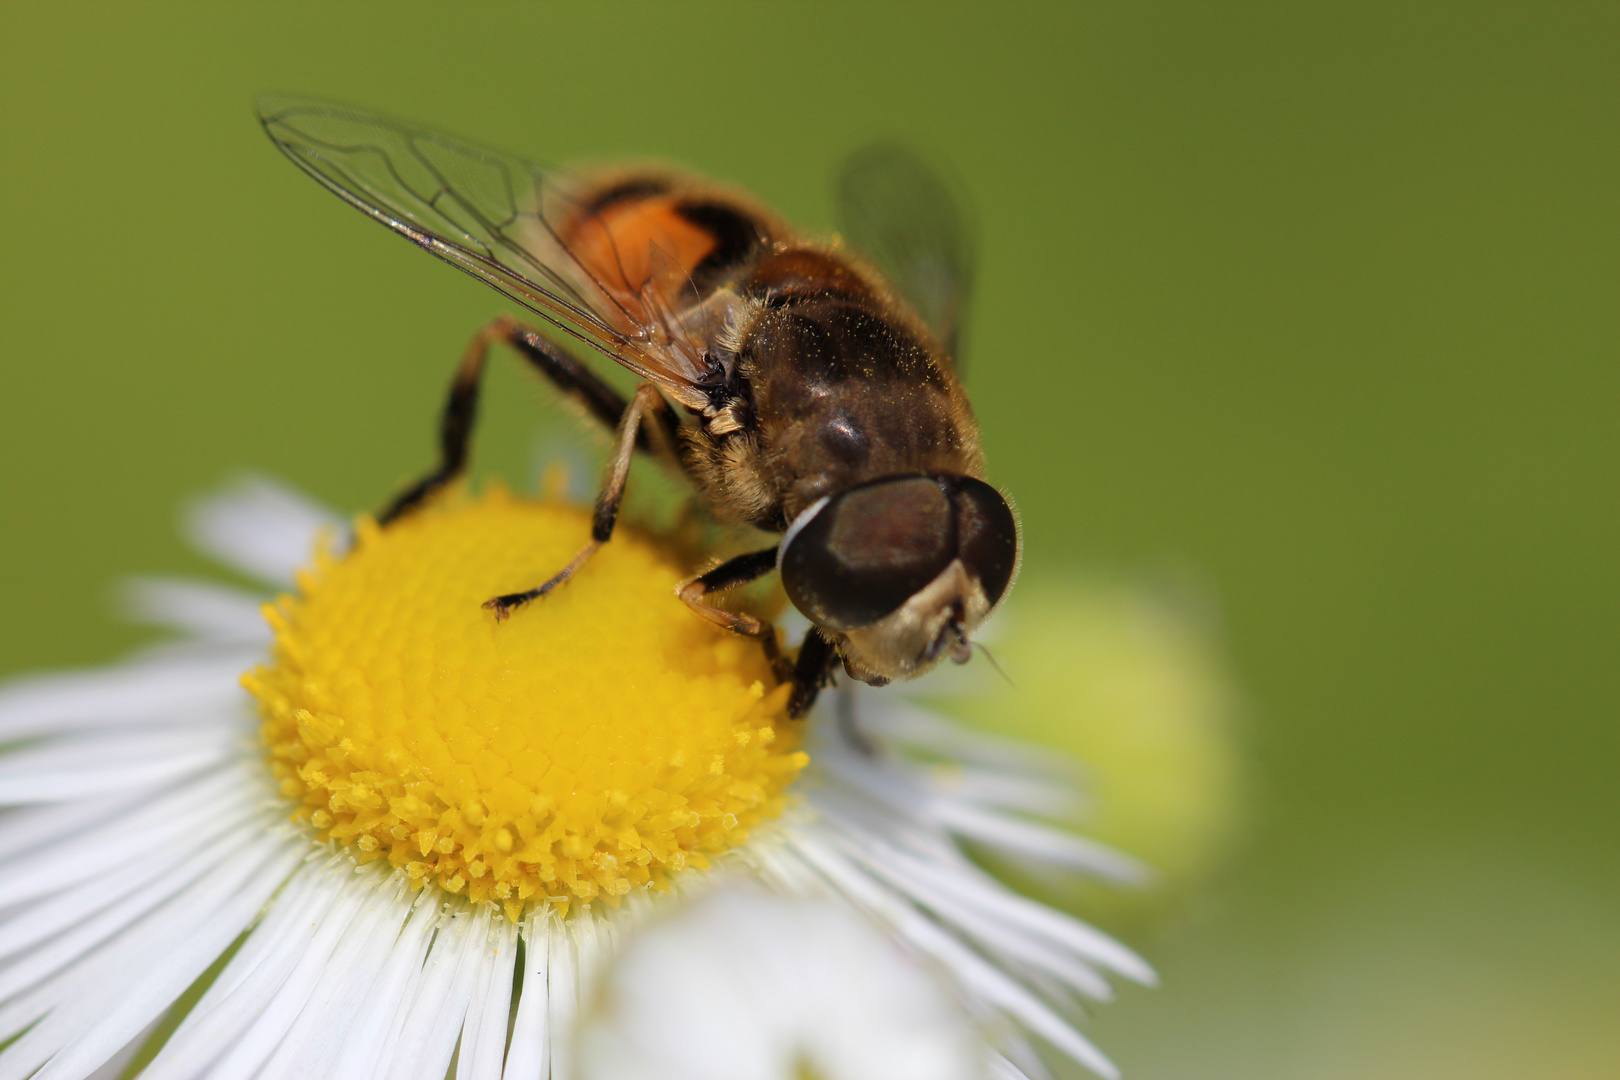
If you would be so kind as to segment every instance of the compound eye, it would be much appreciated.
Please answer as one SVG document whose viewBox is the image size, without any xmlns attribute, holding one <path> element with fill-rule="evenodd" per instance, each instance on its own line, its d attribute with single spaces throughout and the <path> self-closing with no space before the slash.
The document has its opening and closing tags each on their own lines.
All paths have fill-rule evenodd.
<svg viewBox="0 0 1620 1080">
<path fill-rule="evenodd" d="M 931 477 L 906 477 L 875 482 L 846 491 L 832 499 L 788 541 L 781 558 L 782 583 L 795 606 L 819 626 L 839 632 L 869 625 L 894 611 L 946 569 L 956 554 L 956 524 L 951 501 Z"/>
<path fill-rule="evenodd" d="M 991 485 L 970 477 L 954 478 L 960 557 L 969 572 L 979 580 L 990 604 L 994 606 L 1005 592 L 1017 567 L 1019 548 L 1019 535 L 1016 517 L 1003 496 Z"/>
</svg>

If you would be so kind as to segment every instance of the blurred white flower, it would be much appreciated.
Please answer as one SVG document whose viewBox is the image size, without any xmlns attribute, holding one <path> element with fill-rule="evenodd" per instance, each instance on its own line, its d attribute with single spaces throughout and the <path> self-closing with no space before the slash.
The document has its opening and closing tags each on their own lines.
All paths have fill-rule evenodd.
<svg viewBox="0 0 1620 1080">
<path fill-rule="evenodd" d="M 639 931 L 606 970 L 578 1036 L 582 1080 L 796 1080 L 807 1075 L 823 1080 L 975 1080 L 985 1074 L 984 1046 L 940 981 L 871 925 L 840 904 L 732 888 L 702 898 Z"/>
</svg>

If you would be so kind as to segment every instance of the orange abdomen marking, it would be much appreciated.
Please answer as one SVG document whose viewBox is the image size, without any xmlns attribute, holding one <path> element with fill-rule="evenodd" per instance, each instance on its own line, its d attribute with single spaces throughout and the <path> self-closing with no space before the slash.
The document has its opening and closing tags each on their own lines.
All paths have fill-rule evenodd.
<svg viewBox="0 0 1620 1080">
<path fill-rule="evenodd" d="M 668 300 L 689 278 L 693 271 L 718 246 L 715 234 L 682 216 L 679 196 L 666 194 L 616 200 L 575 222 L 562 239 L 600 285 L 622 303 L 634 303 L 650 284 Z"/>
</svg>

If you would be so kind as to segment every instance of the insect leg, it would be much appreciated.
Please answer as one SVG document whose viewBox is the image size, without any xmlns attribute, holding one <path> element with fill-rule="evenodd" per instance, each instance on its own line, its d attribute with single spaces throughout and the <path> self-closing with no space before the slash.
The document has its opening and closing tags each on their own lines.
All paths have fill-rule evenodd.
<svg viewBox="0 0 1620 1080">
<path fill-rule="evenodd" d="M 439 430 L 440 460 L 436 468 L 397 495 L 377 516 L 378 525 L 387 525 L 418 505 L 465 471 L 471 436 L 475 421 L 482 375 L 491 341 L 498 340 L 504 327 L 496 320 L 482 328 L 466 346 L 457 367 L 441 417 Z"/>
<path fill-rule="evenodd" d="M 440 420 L 440 461 L 434 470 L 396 496 L 377 516 L 379 524 L 386 525 L 417 506 L 465 471 L 482 378 L 491 342 L 500 342 L 509 346 L 560 389 L 580 402 L 586 411 L 608 427 L 618 428 L 628 407 L 623 396 L 572 357 L 533 330 L 504 315 L 489 322 L 470 340 L 459 362 Z M 661 450 L 678 461 L 677 442 L 678 418 L 667 408 L 659 416 L 663 438 L 656 448 L 645 432 L 638 431 L 635 447 L 644 451 Z"/>
<path fill-rule="evenodd" d="M 821 688 L 827 681 L 837 660 L 837 654 L 831 642 L 813 627 L 806 634 L 798 655 L 792 675 L 793 689 L 789 698 L 788 716 L 795 719 L 804 715 L 813 704 Z"/>
<path fill-rule="evenodd" d="M 754 581 L 776 568 L 777 546 L 768 549 L 735 557 L 677 587 L 676 595 L 696 613 L 724 628 L 745 636 L 774 640 L 774 632 L 769 623 L 748 614 L 724 610 L 703 601 L 708 593 L 722 591 Z"/>
<path fill-rule="evenodd" d="M 774 627 L 768 622 L 748 614 L 726 610 L 705 602 L 703 598 L 709 593 L 722 591 L 752 582 L 776 568 L 777 546 L 769 549 L 737 556 L 678 586 L 675 594 L 696 613 L 725 629 L 760 641 L 779 681 L 785 681 L 791 677 L 791 671 L 780 652 Z"/>
<path fill-rule="evenodd" d="M 503 315 L 497 322 L 504 323 L 508 336 L 503 339 L 557 387 L 580 402 L 590 414 L 610 429 L 617 429 L 623 420 L 627 404 L 623 396 L 588 368 L 535 331 Z M 644 452 L 658 452 L 684 469 L 685 463 L 678 453 L 680 421 L 674 410 L 661 406 L 650 415 L 658 423 L 650 440 L 647 428 L 637 428 L 634 447 Z"/>
<path fill-rule="evenodd" d="M 760 638 L 773 665 L 781 667 L 775 632 L 770 624 L 747 614 L 726 611 L 703 602 L 704 595 L 751 582 L 776 568 L 777 547 L 735 557 L 678 587 L 677 594 L 692 610 L 721 626 L 741 634 Z M 828 640 L 813 628 L 807 632 L 791 673 L 779 671 L 778 678 L 789 677 L 794 685 L 789 700 L 788 713 L 791 718 L 800 718 L 811 707 L 837 661 L 837 654 Z"/>
<path fill-rule="evenodd" d="M 625 490 L 631 460 L 637 446 L 637 437 L 643 418 L 649 416 L 656 420 L 659 412 L 672 412 L 655 386 L 646 382 L 640 386 L 620 418 L 617 447 L 609 464 L 608 475 L 596 502 L 592 522 L 591 539 L 563 569 L 538 587 L 521 592 L 495 597 L 482 606 L 493 611 L 498 619 L 505 619 L 514 608 L 546 595 L 571 577 L 611 538 Z"/>
</svg>

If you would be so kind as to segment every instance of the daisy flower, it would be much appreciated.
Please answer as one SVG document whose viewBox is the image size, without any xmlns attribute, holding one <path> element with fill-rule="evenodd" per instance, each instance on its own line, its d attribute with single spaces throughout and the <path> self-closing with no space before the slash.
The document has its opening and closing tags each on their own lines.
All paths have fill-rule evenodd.
<svg viewBox="0 0 1620 1080">
<path fill-rule="evenodd" d="M 181 637 L 104 669 L 14 681 L 0 697 L 0 1079 L 110 1077 L 138 1065 L 146 1078 L 241 1077 L 511 1078 L 604 1079 L 635 1074 L 734 1076 L 861 1080 L 886 1060 L 947 1061 L 934 1076 L 1046 1076 L 1041 1055 L 1058 1053 L 1109 1077 L 1115 1070 L 1074 1025 L 1085 1003 L 1110 997 L 1109 975 L 1150 983 L 1153 973 L 1133 953 L 1081 922 L 1012 892 L 963 854 L 963 841 L 1001 861 L 1131 882 L 1140 872 L 1131 860 L 1041 821 L 1067 814 L 1074 789 L 1043 754 L 957 728 L 895 691 L 829 694 L 811 721 L 791 722 L 758 644 L 715 631 L 668 595 L 682 568 L 659 539 L 627 529 L 566 590 L 496 626 L 479 603 L 568 558 L 587 525 L 582 510 L 493 493 L 453 498 L 382 530 L 362 520 L 346 552 L 334 517 L 277 486 L 254 480 L 200 507 L 191 528 L 202 549 L 281 593 L 273 600 L 196 582 L 145 582 L 132 593 L 135 609 Z"/>
</svg>

